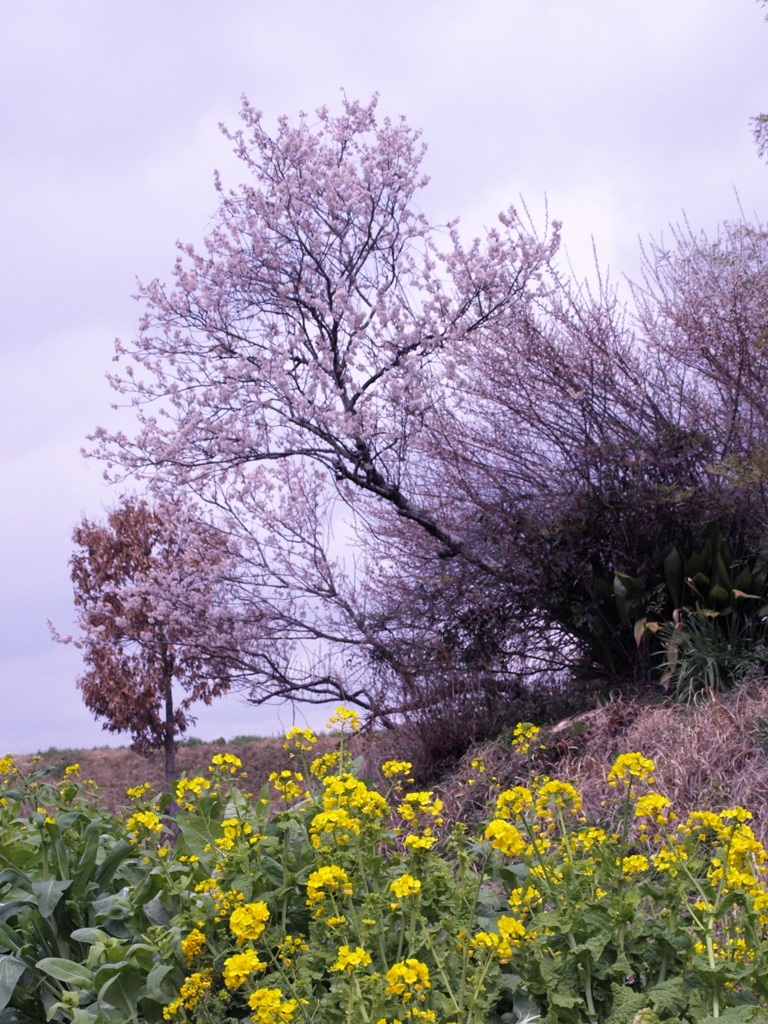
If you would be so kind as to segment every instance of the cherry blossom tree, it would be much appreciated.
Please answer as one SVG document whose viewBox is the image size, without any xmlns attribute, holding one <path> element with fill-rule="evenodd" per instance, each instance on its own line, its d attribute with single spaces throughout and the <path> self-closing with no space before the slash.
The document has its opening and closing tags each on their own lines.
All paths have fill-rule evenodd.
<svg viewBox="0 0 768 1024">
<path fill-rule="evenodd" d="M 238 667 L 254 702 L 280 697 L 312 701 L 347 700 L 386 722 L 415 711 L 430 716 L 451 702 L 466 723 L 469 705 L 497 694 L 497 706 L 521 704 L 532 679 L 543 693 L 542 673 L 579 667 L 620 683 L 650 673 L 615 606 L 614 574 L 636 575 L 653 592 L 669 545 L 682 534 L 696 538 L 711 520 L 752 544 L 765 509 L 760 485 L 736 486 L 725 464 L 766 444 L 761 331 L 765 331 L 765 231 L 728 229 L 715 245 L 680 232 L 671 250 L 650 247 L 645 279 L 629 308 L 602 275 L 591 290 L 557 268 L 558 223 L 539 233 L 512 208 L 481 238 L 465 244 L 456 223 L 433 227 L 418 206 L 423 148 L 405 121 L 378 120 L 375 99 L 368 105 L 345 101 L 342 114 L 279 120 L 274 136 L 246 101 L 242 131 L 229 134 L 250 180 L 228 192 L 217 178 L 220 207 L 202 251 L 182 245 L 171 287 L 154 280 L 141 291 L 147 307 L 136 341 L 117 345 L 122 366 L 111 383 L 134 404 L 139 424 L 135 437 L 99 430 L 97 452 L 113 477 L 137 476 L 156 494 L 188 492 L 239 545 L 228 591 L 241 609 L 255 608 L 249 648 L 241 639 Z"/>
<path fill-rule="evenodd" d="M 558 243 L 557 230 L 539 240 L 512 208 L 500 217 L 500 226 L 465 248 L 454 225 L 435 230 L 416 206 L 415 195 L 427 183 L 419 168 L 424 149 L 405 121 L 377 123 L 375 98 L 368 106 L 346 101 L 340 117 L 320 109 L 314 126 L 303 116 L 296 127 L 283 118 L 273 139 L 250 104 L 243 105 L 244 130 L 230 136 L 252 180 L 228 193 L 218 181 L 220 211 L 203 253 L 183 246 L 171 289 L 154 280 L 142 291 L 148 307 L 136 343 L 117 350 L 130 360 L 112 384 L 133 399 L 141 426 L 136 438 L 100 431 L 101 453 L 115 471 L 143 476 L 156 490 L 189 488 L 237 526 L 253 592 L 267 595 L 285 630 L 270 639 L 296 645 L 290 674 L 263 660 L 256 670 L 255 697 L 287 693 L 313 699 L 346 698 L 384 713 L 363 666 L 358 677 L 349 665 L 356 652 L 400 670 L 365 613 L 369 599 L 364 555 L 339 556 L 344 541 L 360 539 L 373 506 L 385 505 L 397 519 L 414 525 L 438 558 L 467 557 L 491 574 L 501 571 L 453 529 L 449 506 L 432 489 L 435 475 L 424 471 L 426 433 L 455 351 L 471 347 L 480 333 L 504 333 L 529 316 L 531 306 L 545 291 L 546 270 Z M 327 660 L 330 650 L 341 651 L 342 672 Z M 400 698 L 387 698 L 387 711 L 399 708 Z"/>
<path fill-rule="evenodd" d="M 145 500 L 125 498 L 109 513 L 105 524 L 83 520 L 72 533 L 76 548 L 70 562 L 75 604 L 79 612 L 82 635 L 76 643 L 83 649 L 86 672 L 77 680 L 87 707 L 113 732 L 130 731 L 134 749 L 145 752 L 157 747 L 164 748 L 166 780 L 169 786 L 175 775 L 175 741 L 194 721 L 189 709 L 198 701 L 207 704 L 228 691 L 237 675 L 237 653 L 243 646 L 242 624 L 225 586 L 233 561 L 228 539 L 195 515 L 185 502 L 147 504 Z M 56 637 L 70 643 L 72 637 Z"/>
</svg>

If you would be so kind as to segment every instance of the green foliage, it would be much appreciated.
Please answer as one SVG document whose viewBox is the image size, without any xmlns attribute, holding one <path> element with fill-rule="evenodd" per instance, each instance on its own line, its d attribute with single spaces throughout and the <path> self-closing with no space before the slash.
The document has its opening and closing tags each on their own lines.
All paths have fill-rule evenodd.
<svg viewBox="0 0 768 1024">
<path fill-rule="evenodd" d="M 636 635 L 641 636 L 643 630 L 656 632 L 664 645 L 662 682 L 677 699 L 690 700 L 699 692 L 722 692 L 737 684 L 752 671 L 764 671 L 768 663 L 765 620 L 768 615 L 768 566 L 762 554 L 747 560 L 738 561 L 733 558 L 727 540 L 716 527 L 711 527 L 705 545 L 685 556 L 678 543 L 673 546 L 664 563 L 665 581 L 674 606 L 673 620 L 662 623 L 642 619 L 637 624 Z"/>
<path fill-rule="evenodd" d="M 612 585 L 602 578 L 594 582 L 599 601 L 593 629 L 603 640 L 608 658 L 619 626 L 627 636 L 631 626 L 637 646 L 651 655 L 650 664 L 655 667 L 661 658 L 660 682 L 678 699 L 690 700 L 700 691 L 723 692 L 756 670 L 764 670 L 768 664 L 765 621 L 768 614 L 768 565 L 763 551 L 748 558 L 734 559 L 728 542 L 716 525 L 710 525 L 705 545 L 685 551 L 676 541 L 659 567 L 660 581 L 651 591 L 640 580 L 616 571 Z M 663 645 L 660 653 L 653 637 Z"/>
<path fill-rule="evenodd" d="M 292 729 L 286 741 L 295 759 L 293 770 L 279 771 L 256 797 L 243 790 L 239 758 L 217 753 L 205 774 L 180 780 L 173 795 L 180 808 L 175 822 L 161 816 L 169 793 L 153 799 L 146 785 L 129 791 L 135 807 L 125 822 L 104 814 L 73 767 L 57 785 L 36 771 L 24 779 L 4 758 L 0 892 L 0 1021 L 141 1024 L 168 1021 L 220 1024 L 252 1019 L 259 1024 L 452 1024 L 515 1024 L 538 1016 L 544 1024 L 740 1024 L 765 1020 L 768 986 L 768 855 L 750 830 L 745 808 L 693 813 L 678 823 L 668 800 L 654 790 L 653 764 L 639 753 L 621 755 L 608 776 L 618 795 L 618 832 L 609 833 L 583 819 L 580 794 L 572 785 L 537 774 L 538 729 L 520 724 L 510 741 L 530 765 L 529 782 L 498 793 L 491 816 L 474 836 L 462 823 L 447 824 L 435 793 L 411 791 L 408 762 L 386 762 L 387 793 L 378 793 L 362 780 L 344 746 L 356 716 L 339 711 L 340 750 L 304 763 L 316 740 L 310 730 Z"/>
</svg>

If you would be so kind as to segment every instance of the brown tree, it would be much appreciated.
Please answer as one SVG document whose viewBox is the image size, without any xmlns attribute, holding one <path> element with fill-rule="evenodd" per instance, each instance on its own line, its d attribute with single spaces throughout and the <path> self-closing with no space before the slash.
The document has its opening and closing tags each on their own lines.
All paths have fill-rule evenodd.
<svg viewBox="0 0 768 1024">
<path fill-rule="evenodd" d="M 207 704 L 230 689 L 242 631 L 225 591 L 232 560 L 225 537 L 212 526 L 199 520 L 184 502 L 149 504 L 143 500 L 125 497 L 102 524 L 83 519 L 72 535 L 77 548 L 70 561 L 75 604 L 80 613 L 81 640 L 75 642 L 83 648 L 86 671 L 77 681 L 87 707 L 113 732 L 130 731 L 134 749 L 144 753 L 161 746 L 165 751 L 165 780 L 169 786 L 175 775 L 175 739 L 194 722 L 189 709 L 198 701 Z"/>
</svg>

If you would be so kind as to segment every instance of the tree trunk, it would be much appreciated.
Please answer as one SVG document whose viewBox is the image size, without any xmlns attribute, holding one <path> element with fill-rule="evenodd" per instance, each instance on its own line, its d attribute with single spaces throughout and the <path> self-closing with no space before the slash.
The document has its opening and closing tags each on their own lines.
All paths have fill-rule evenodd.
<svg viewBox="0 0 768 1024">
<path fill-rule="evenodd" d="M 164 741 L 165 763 L 165 781 L 167 790 L 173 792 L 173 784 L 175 780 L 176 772 L 175 728 L 172 686 L 172 673 L 164 666 L 165 700 L 165 720 Z"/>
</svg>

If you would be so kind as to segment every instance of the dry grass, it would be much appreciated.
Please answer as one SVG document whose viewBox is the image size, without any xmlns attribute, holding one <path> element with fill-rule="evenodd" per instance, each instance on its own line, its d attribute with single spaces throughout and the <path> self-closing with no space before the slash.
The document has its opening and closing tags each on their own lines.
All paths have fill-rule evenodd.
<svg viewBox="0 0 768 1024">
<path fill-rule="evenodd" d="M 738 804 L 749 808 L 755 815 L 754 829 L 763 842 L 768 842 L 768 689 L 757 688 L 741 690 L 731 698 L 715 698 L 698 707 L 673 705 L 660 707 L 610 706 L 595 716 L 578 749 L 571 750 L 561 759 L 554 774 L 576 780 L 583 793 L 586 807 L 593 814 L 599 814 L 601 801 L 610 799 L 611 791 L 605 782 L 605 775 L 616 755 L 630 751 L 640 751 L 656 763 L 656 788 L 671 800 L 678 814 L 686 814 L 694 809 L 717 810 Z M 613 723 L 617 712 L 628 713 L 626 725 L 617 731 Z"/>
<path fill-rule="evenodd" d="M 755 813 L 754 830 L 768 846 L 768 688 L 752 687 L 727 698 L 715 698 L 699 706 L 662 705 L 650 706 L 621 700 L 542 732 L 546 747 L 534 770 L 573 782 L 582 792 L 586 811 L 591 820 L 605 820 L 617 794 L 604 781 L 613 762 L 620 753 L 639 751 L 656 762 L 656 788 L 671 800 L 679 816 L 696 809 L 717 810 L 740 803 Z M 497 741 L 476 747 L 465 755 L 457 768 L 440 786 L 448 820 L 478 821 L 498 789 L 528 780 L 528 765 L 514 754 L 507 743 Z M 479 757 L 486 766 L 485 773 L 471 766 L 471 762 Z"/>
</svg>

